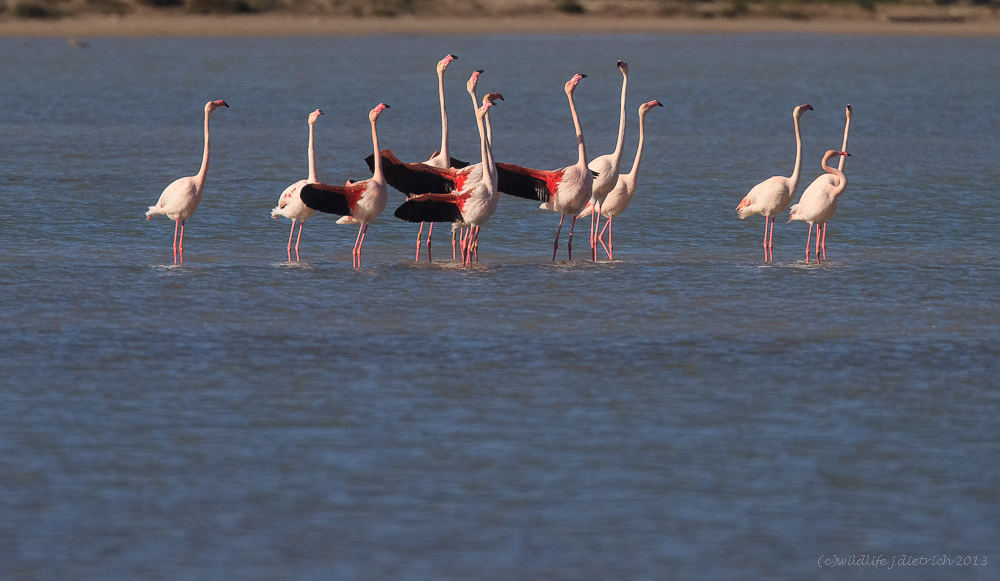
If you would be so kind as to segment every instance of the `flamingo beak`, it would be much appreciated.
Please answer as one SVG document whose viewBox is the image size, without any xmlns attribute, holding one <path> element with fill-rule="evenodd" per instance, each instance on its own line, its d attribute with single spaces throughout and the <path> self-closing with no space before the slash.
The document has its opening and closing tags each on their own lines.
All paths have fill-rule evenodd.
<svg viewBox="0 0 1000 581">
<path fill-rule="evenodd" d="M 815 110 L 808 104 L 804 104 L 800 107 L 802 111 L 808 111 Z"/>
</svg>

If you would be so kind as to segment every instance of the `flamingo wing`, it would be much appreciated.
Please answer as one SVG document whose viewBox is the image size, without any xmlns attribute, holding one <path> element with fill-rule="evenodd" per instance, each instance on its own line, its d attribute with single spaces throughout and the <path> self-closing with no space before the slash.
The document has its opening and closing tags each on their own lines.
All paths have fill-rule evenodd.
<svg viewBox="0 0 1000 581">
<path fill-rule="evenodd" d="M 497 190 L 505 194 L 525 199 L 547 202 L 556 190 L 562 175 L 562 170 L 554 171 L 536 170 L 512 164 L 502 163 L 496 163 L 498 181 Z"/>
<path fill-rule="evenodd" d="M 466 167 L 471 164 L 468 162 L 459 160 L 453 157 L 450 157 L 450 164 L 451 168 L 457 169 L 461 169 Z"/>
<path fill-rule="evenodd" d="M 317 211 L 344 216 L 351 216 L 353 209 L 366 190 L 368 182 L 362 181 L 346 186 L 340 186 L 317 183 L 304 185 L 300 192 L 300 198 L 307 207 Z"/>
<path fill-rule="evenodd" d="M 445 193 L 454 191 L 460 187 L 456 184 L 455 170 L 436 168 L 423 163 L 403 163 L 388 149 L 380 151 L 383 173 L 387 183 L 407 196 L 428 193 Z M 374 172 L 374 154 L 370 154 L 365 160 L 369 167 L 370 171 Z"/>
<path fill-rule="evenodd" d="M 456 194 L 424 194 L 410 198 L 395 210 L 394 216 L 402 220 L 410 222 L 448 222 L 452 223 L 463 221 L 462 208 L 469 194 L 460 195 Z"/>
</svg>

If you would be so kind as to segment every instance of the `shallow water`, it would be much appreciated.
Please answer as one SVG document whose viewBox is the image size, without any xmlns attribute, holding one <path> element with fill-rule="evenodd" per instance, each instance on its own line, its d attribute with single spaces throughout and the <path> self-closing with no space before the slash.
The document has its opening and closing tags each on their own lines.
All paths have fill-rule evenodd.
<svg viewBox="0 0 1000 581">
<path fill-rule="evenodd" d="M 1000 40 L 784 36 L 497 36 L 435 38 L 94 40 L 82 51 L 57 40 L 0 39 L 0 210 L 5 217 L 0 232 L 0 576 L 12 579 L 443 579 L 890 578 L 887 567 L 818 568 L 820 556 L 974 556 L 987 566 L 907 566 L 907 579 L 991 579 L 997 566 L 1000 334 L 997 189 L 1000 130 Z M 405 160 L 426 159 L 440 142 L 434 63 L 449 52 L 459 55 L 446 76 L 454 156 L 475 161 L 479 145 L 464 83 L 472 69 L 486 69 L 478 88 L 506 97 L 492 112 L 497 159 L 545 169 L 573 163 L 576 144 L 562 86 L 575 72 L 587 73 L 575 96 L 592 156 L 615 148 L 621 58 L 630 64 L 626 170 L 635 152 L 637 104 L 655 98 L 666 105 L 649 113 L 639 194 L 615 224 L 616 262 L 588 263 L 585 225 L 576 233 L 574 261 L 549 262 L 557 218 L 528 202 L 505 197 L 481 237 L 480 265 L 462 270 L 451 261 L 448 228 L 437 229 L 433 264 L 412 262 L 416 228 L 389 215 L 403 197 L 393 192 L 386 213 L 369 229 L 361 271 L 349 269 L 355 230 L 318 215 L 305 226 L 301 263 L 285 262 L 288 221 L 268 218 L 282 188 L 305 176 L 306 115 L 318 106 L 327 113 L 315 126 L 319 177 L 332 183 L 367 177 L 362 159 L 371 149 L 366 112 L 381 100 L 392 105 L 379 121 L 380 142 Z M 790 173 L 795 154 L 790 110 L 804 101 L 814 106 L 802 120 L 805 183 L 817 176 L 823 151 L 841 147 L 845 103 L 854 105 L 847 192 L 829 229 L 826 262 L 804 264 L 805 224 L 777 224 L 774 265 L 762 265 L 762 218 L 739 221 L 732 210 L 750 187 L 770 175 Z M 172 223 L 142 216 L 170 180 L 198 171 L 204 101 L 222 98 L 232 106 L 212 117 L 212 160 L 204 201 L 187 226 L 185 266 L 171 266 Z"/>
</svg>

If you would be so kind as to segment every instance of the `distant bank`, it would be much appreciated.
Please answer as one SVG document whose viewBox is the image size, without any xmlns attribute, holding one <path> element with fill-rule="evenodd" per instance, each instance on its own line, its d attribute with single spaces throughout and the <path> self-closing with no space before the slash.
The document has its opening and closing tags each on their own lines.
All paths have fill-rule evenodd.
<svg viewBox="0 0 1000 581">
<path fill-rule="evenodd" d="M 151 12 L 126 15 L 83 15 L 54 19 L 0 18 L 0 37 L 166 37 L 255 36 L 272 37 L 295 36 L 340 36 L 390 34 L 436 35 L 515 34 L 593 34 L 800 33 L 823 34 L 1000 37 L 1000 17 L 990 12 L 976 12 L 974 17 L 953 16 L 948 10 L 926 9 L 862 11 L 849 6 L 804 18 L 777 17 L 765 15 L 719 16 L 630 16 L 546 14 L 493 17 L 416 16 L 412 15 L 355 17 L 278 14 L 202 15 Z"/>
</svg>

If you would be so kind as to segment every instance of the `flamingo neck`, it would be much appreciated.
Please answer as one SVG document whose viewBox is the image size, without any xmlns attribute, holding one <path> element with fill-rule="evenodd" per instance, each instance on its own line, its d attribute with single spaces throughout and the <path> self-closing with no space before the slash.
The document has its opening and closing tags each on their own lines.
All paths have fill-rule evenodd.
<svg viewBox="0 0 1000 581">
<path fill-rule="evenodd" d="M 631 170 L 628 175 L 630 180 L 635 181 L 640 165 L 643 152 L 644 140 L 644 123 L 645 115 L 641 114 L 639 117 L 639 141 L 635 159 Z"/>
<path fill-rule="evenodd" d="M 587 162 L 584 138 L 574 101 L 572 92 L 567 93 L 569 103 L 578 141 L 578 151 L 579 153 L 577 165 L 587 168 Z"/>
<path fill-rule="evenodd" d="M 450 167 L 450 155 L 448 145 L 448 121 L 445 102 L 445 96 L 443 80 L 444 71 L 438 73 L 439 96 L 441 112 L 442 134 L 440 150 L 440 154 L 446 162 L 445 167 Z"/>
<path fill-rule="evenodd" d="M 309 123 L 308 159 L 309 171 L 308 183 L 317 183 L 318 179 L 316 171 L 314 148 L 314 125 Z"/>
<path fill-rule="evenodd" d="M 618 136 L 616 147 L 613 154 L 615 167 L 619 167 L 623 153 L 624 141 L 626 129 L 626 101 L 627 73 L 623 73 L 623 80 L 621 96 L 620 121 Z"/>
<path fill-rule="evenodd" d="M 199 194 L 203 188 L 206 179 L 209 163 L 210 142 L 209 133 L 209 123 L 210 111 L 206 110 L 204 121 L 204 147 L 203 158 L 200 170 L 195 177 Z"/>
<path fill-rule="evenodd" d="M 801 175 L 802 157 L 802 144 L 800 130 L 800 116 L 794 116 L 794 126 L 796 141 L 796 159 L 792 175 L 789 179 L 790 183 L 789 189 L 793 195 L 797 189 L 797 186 Z"/>
<path fill-rule="evenodd" d="M 828 157 L 824 157 L 822 164 L 822 169 L 827 172 L 839 178 L 839 182 L 835 187 L 833 195 L 838 196 L 843 192 L 846 187 L 847 183 L 846 177 L 844 173 L 838 169 L 834 169 L 827 165 Z"/>
<path fill-rule="evenodd" d="M 477 115 L 478 127 L 481 139 L 481 149 L 483 172 L 483 181 L 487 184 L 488 191 L 495 192 L 495 178 L 496 170 L 492 156 L 490 143 L 487 136 L 484 119 L 488 113 L 481 115 Z"/>
<path fill-rule="evenodd" d="M 841 151 L 848 152 L 848 137 L 850 122 L 850 117 L 847 117 L 844 134 L 843 145 Z M 842 173 L 846 164 L 846 156 L 840 156 L 840 160 L 838 166 L 838 168 Z"/>
<path fill-rule="evenodd" d="M 374 152 L 374 167 L 372 180 L 381 184 L 385 184 L 385 180 L 382 168 L 382 163 L 379 146 L 376 125 L 377 118 L 371 120 L 372 137 Z"/>
</svg>

